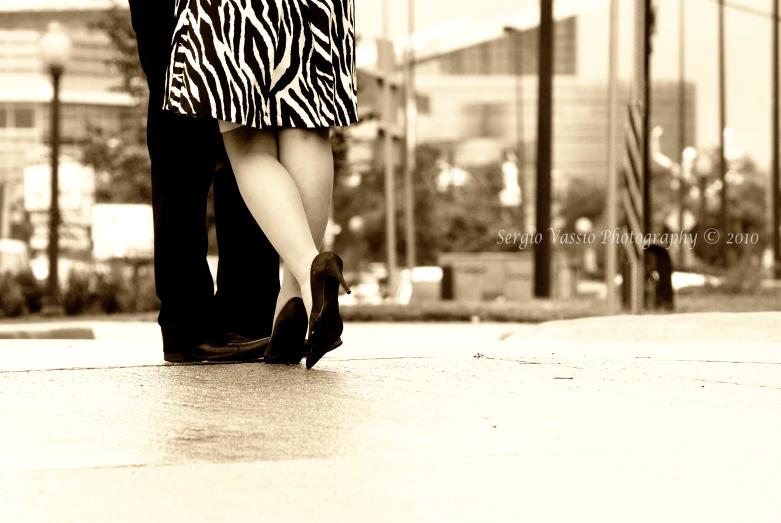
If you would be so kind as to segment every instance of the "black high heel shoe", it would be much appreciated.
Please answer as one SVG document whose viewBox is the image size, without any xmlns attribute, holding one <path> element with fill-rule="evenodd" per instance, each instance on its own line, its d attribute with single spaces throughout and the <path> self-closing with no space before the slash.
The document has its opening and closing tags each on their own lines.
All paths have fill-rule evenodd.
<svg viewBox="0 0 781 523">
<path fill-rule="evenodd" d="M 305 352 L 307 325 L 307 316 L 305 307 L 302 299 L 297 297 L 288 301 L 278 315 L 274 325 L 272 334 L 265 352 L 264 361 L 270 364 L 283 364 L 294 365 L 300 363 Z"/>
<path fill-rule="evenodd" d="M 342 343 L 340 336 L 343 330 L 343 324 L 339 311 L 338 299 L 339 285 L 343 286 L 349 295 L 351 292 L 345 281 L 342 273 L 343 267 L 343 261 L 338 255 L 332 252 L 318 254 L 313 261 L 310 273 L 310 282 L 313 302 L 313 306 L 309 326 L 309 337 L 306 364 L 307 369 L 311 369 L 325 354 L 339 347 Z M 317 303 L 322 304 L 317 308 Z"/>
</svg>

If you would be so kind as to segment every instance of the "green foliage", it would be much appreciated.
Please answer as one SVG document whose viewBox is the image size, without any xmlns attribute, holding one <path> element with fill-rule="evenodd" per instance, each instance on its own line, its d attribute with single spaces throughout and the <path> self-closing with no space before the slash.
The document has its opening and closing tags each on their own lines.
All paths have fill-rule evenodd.
<svg viewBox="0 0 781 523">
<path fill-rule="evenodd" d="M 108 314 L 127 311 L 127 304 L 130 300 L 126 294 L 129 290 L 129 286 L 124 286 L 121 276 L 115 273 L 108 274 L 97 274 L 94 297 L 95 303 L 100 310 Z"/>
<path fill-rule="evenodd" d="M 86 312 L 90 304 L 91 293 L 90 284 L 90 277 L 86 274 L 73 271 L 69 274 L 66 290 L 62 295 L 62 304 L 67 315 L 77 315 Z"/>
<path fill-rule="evenodd" d="M 134 138 L 135 130 L 130 129 L 123 132 L 120 137 L 109 136 L 100 129 L 94 127 L 90 129 L 88 140 L 83 147 L 83 163 L 93 168 L 96 174 L 96 188 L 95 197 L 97 203 L 141 203 L 148 204 L 152 202 L 151 185 L 151 164 L 145 142 Z"/>
<path fill-rule="evenodd" d="M 42 289 L 35 279 L 33 275 L 29 273 L 24 273 L 16 275 L 6 274 L 0 276 L 0 317 L 17 317 L 40 311 L 41 303 L 43 293 Z"/>
<path fill-rule="evenodd" d="M 462 186 L 453 186 L 441 191 L 437 184 L 438 177 L 442 169 L 439 162 L 443 157 L 443 151 L 429 145 L 421 145 L 416 152 L 416 167 L 414 175 L 414 200 L 416 231 L 415 243 L 420 266 L 436 264 L 437 256 L 444 252 L 477 252 L 507 248 L 497 245 L 497 232 L 502 229 L 521 230 L 520 210 L 508 210 L 501 207 L 498 195 L 502 188 L 502 176 L 499 164 L 483 168 L 469 169 L 470 181 Z M 354 258 L 363 255 L 367 261 L 385 261 L 385 195 L 384 172 L 375 168 L 362 175 L 360 185 L 351 187 L 345 183 L 350 174 L 345 167 L 337 170 L 334 197 L 334 218 L 343 228 L 336 242 L 336 249 Z M 402 261 L 405 255 L 404 196 L 403 176 L 396 177 L 396 202 L 395 215 L 397 235 L 397 254 Z M 354 215 L 363 218 L 364 227 L 359 234 L 347 229 L 347 224 Z M 335 140 L 335 156 L 340 148 Z"/>
<path fill-rule="evenodd" d="M 749 157 L 741 157 L 733 160 L 728 164 L 727 187 L 727 221 L 726 230 L 722 230 L 721 219 L 721 198 L 719 168 L 720 155 L 718 149 L 714 148 L 701 153 L 708 156 L 713 167 L 712 172 L 705 177 L 706 195 L 704 220 L 700 213 L 700 200 L 689 201 L 690 209 L 696 209 L 699 222 L 697 229 L 701 237 L 703 232 L 711 228 L 719 231 L 722 239 L 721 244 L 710 245 L 700 240 L 695 247 L 695 254 L 707 264 L 719 267 L 731 267 L 750 265 L 753 271 L 758 272 L 759 259 L 769 240 L 766 233 L 766 210 L 767 178 L 759 172 L 754 162 Z M 756 235 L 758 241 L 745 244 L 722 245 L 731 235 Z"/>
<path fill-rule="evenodd" d="M 92 167 L 96 174 L 96 203 L 137 203 L 150 204 L 152 200 L 151 179 L 151 163 L 146 142 L 147 109 L 149 94 L 145 75 L 139 61 L 137 41 L 127 10 L 115 7 L 108 10 L 102 18 L 92 25 L 92 29 L 101 32 L 107 36 L 115 52 L 112 65 L 120 74 L 121 82 L 114 89 L 130 95 L 135 101 L 123 119 L 124 124 L 118 135 L 109 135 L 93 125 L 89 131 L 89 137 L 82 149 L 84 164 Z M 207 224 L 210 254 L 216 254 L 217 249 L 214 214 L 213 195 L 210 191 L 207 202 Z"/>
<path fill-rule="evenodd" d="M 343 318 L 351 322 L 469 322 L 477 320 L 487 322 L 537 323 L 603 315 L 607 312 L 603 300 L 580 299 L 576 300 L 541 300 L 533 299 L 520 302 L 497 303 L 493 302 L 467 302 L 435 301 L 416 304 L 402 305 L 391 304 L 342 306 L 340 310 Z"/>
<path fill-rule="evenodd" d="M 471 181 L 464 186 L 454 187 L 439 193 L 431 182 L 436 179 L 432 176 L 427 177 L 429 194 L 428 203 L 430 207 L 428 226 L 432 228 L 430 240 L 422 252 L 423 258 L 433 263 L 440 252 L 478 252 L 495 250 L 499 229 L 519 229 L 515 224 L 503 222 L 499 196 L 502 177 L 499 164 L 485 168 L 470 169 Z"/>
<path fill-rule="evenodd" d="M 570 233 L 575 231 L 575 222 L 580 218 L 587 218 L 595 224 L 599 223 L 602 219 L 605 208 L 606 200 L 606 192 L 604 184 L 598 184 L 591 180 L 580 178 L 573 178 L 570 182 L 561 211 L 561 215 L 565 222 L 565 232 Z"/>
<path fill-rule="evenodd" d="M 114 50 L 112 66 L 120 73 L 121 83 L 114 89 L 128 94 L 135 100 L 135 104 L 127 110 L 119 135 L 111 135 L 95 126 L 90 126 L 87 141 L 82 148 L 84 164 L 92 167 L 96 174 L 96 203 L 151 203 L 151 165 L 146 145 L 146 109 L 148 101 L 148 90 L 144 74 L 139 61 L 136 39 L 127 10 L 114 7 L 106 12 L 97 22 L 92 25 L 92 29 L 104 33 L 109 39 Z"/>
<path fill-rule="evenodd" d="M 733 266 L 725 272 L 722 278 L 722 284 L 716 289 L 725 294 L 756 294 L 761 288 L 763 277 L 762 271 L 752 264 L 748 263 L 742 263 Z"/>
<path fill-rule="evenodd" d="M 23 292 L 21 287 L 18 283 L 15 278 L 9 276 L 5 276 L 0 279 L 0 315 L 7 317 L 16 317 L 26 315 L 27 311 Z"/>
<path fill-rule="evenodd" d="M 334 189 L 332 203 L 333 220 L 342 227 L 342 231 L 335 239 L 334 247 L 345 259 L 348 266 L 357 267 L 362 260 L 375 261 L 382 259 L 381 253 L 384 248 L 383 233 L 384 205 L 382 177 L 379 173 L 372 171 L 361 178 L 360 185 L 355 187 L 350 184 L 353 173 L 347 156 L 350 145 L 349 131 L 342 128 L 333 128 L 331 134 L 331 139 L 334 162 Z M 361 231 L 355 232 L 349 230 L 348 224 L 353 216 L 361 216 L 364 220 L 364 226 Z"/>
<path fill-rule="evenodd" d="M 104 33 L 110 40 L 112 46 L 116 52 L 114 58 L 113 65 L 122 76 L 122 85 L 117 87 L 117 89 L 130 94 L 139 101 L 143 101 L 148 95 L 144 73 L 138 58 L 138 48 L 135 34 L 128 11 L 115 5 L 106 11 L 105 15 L 90 26 L 92 30 Z"/>
<path fill-rule="evenodd" d="M 116 265 L 106 272 L 73 272 L 69 275 L 67 287 L 63 294 L 63 305 L 68 315 L 127 313 L 149 312 L 159 310 L 160 303 L 155 293 L 153 273 L 151 267 L 130 267 Z"/>
<path fill-rule="evenodd" d="M 133 299 L 130 306 L 133 311 L 138 312 L 150 312 L 159 311 L 161 304 L 156 292 L 154 276 L 154 271 L 152 266 L 140 267 L 133 277 Z"/>
<path fill-rule="evenodd" d="M 36 313 L 40 311 L 42 307 L 42 302 L 44 291 L 42 284 L 38 282 L 32 272 L 25 272 L 18 274 L 15 278 L 16 282 L 19 286 L 22 294 L 24 297 L 27 312 L 32 313 Z"/>
</svg>

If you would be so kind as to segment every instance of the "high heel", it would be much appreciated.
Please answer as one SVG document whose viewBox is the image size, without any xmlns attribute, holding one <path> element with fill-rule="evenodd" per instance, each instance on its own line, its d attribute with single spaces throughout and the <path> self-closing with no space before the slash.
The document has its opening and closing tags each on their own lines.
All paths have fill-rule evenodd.
<svg viewBox="0 0 781 523">
<path fill-rule="evenodd" d="M 264 362 L 272 364 L 283 364 L 294 365 L 300 363 L 303 357 L 306 342 L 305 338 L 307 331 L 307 316 L 305 307 L 302 299 L 297 297 L 288 301 L 280 312 L 274 324 L 273 331 L 264 355 Z"/>
<path fill-rule="evenodd" d="M 313 306 L 309 324 L 309 337 L 306 364 L 307 369 L 311 369 L 325 354 L 339 347 L 342 343 L 340 336 L 343 330 L 343 323 L 339 312 L 338 297 L 340 284 L 349 295 L 351 291 L 347 285 L 343 276 L 343 261 L 338 255 L 332 252 L 325 252 L 316 256 L 312 263 L 310 274 L 310 281 Z"/>
</svg>

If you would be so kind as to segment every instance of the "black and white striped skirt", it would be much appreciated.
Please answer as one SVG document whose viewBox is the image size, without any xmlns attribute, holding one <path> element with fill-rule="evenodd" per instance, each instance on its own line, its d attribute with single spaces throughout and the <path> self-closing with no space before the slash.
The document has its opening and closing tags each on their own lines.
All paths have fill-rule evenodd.
<svg viewBox="0 0 781 523">
<path fill-rule="evenodd" d="M 164 108 L 185 115 L 209 117 L 235 124 L 259 128 L 278 127 L 317 128 L 348 125 L 357 121 L 357 95 L 355 65 L 355 31 L 354 0 L 176 0 L 177 26 L 173 37 L 169 68 L 167 74 Z"/>
</svg>

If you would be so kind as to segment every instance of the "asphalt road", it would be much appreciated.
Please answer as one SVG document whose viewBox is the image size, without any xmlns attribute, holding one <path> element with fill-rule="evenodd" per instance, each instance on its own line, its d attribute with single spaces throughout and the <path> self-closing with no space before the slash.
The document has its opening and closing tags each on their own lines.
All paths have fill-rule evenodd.
<svg viewBox="0 0 781 523">
<path fill-rule="evenodd" d="M 781 316 L 704 316 L 615 320 L 656 323 L 648 332 L 690 321 L 690 339 L 651 341 L 640 326 L 615 336 L 609 322 L 552 324 L 535 327 L 503 325 L 347 325 L 344 345 L 312 370 L 256 364 L 163 365 L 153 325 L 107 326 L 97 341 L 0 341 L 0 521 L 568 521 L 781 521 L 781 343 L 741 339 L 741 325 L 773 332 Z M 698 339 L 721 329 L 719 341 Z"/>
</svg>

